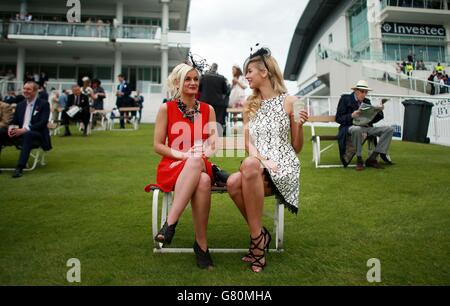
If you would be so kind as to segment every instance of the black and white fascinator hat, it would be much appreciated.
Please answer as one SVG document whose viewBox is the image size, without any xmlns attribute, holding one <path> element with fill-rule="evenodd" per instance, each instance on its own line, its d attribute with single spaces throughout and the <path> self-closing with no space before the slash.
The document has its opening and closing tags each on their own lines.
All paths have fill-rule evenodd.
<svg viewBox="0 0 450 306">
<path fill-rule="evenodd" d="M 206 71 L 210 69 L 210 66 L 207 62 L 207 60 L 198 55 L 192 54 L 190 51 L 189 53 L 187 63 L 189 65 L 193 67 L 197 70 L 203 75 Z"/>
<path fill-rule="evenodd" d="M 250 61 L 254 58 L 260 56 L 267 70 L 269 70 L 267 64 L 265 60 L 266 57 L 270 57 L 271 56 L 271 52 L 269 48 L 265 47 L 260 47 L 260 45 L 258 42 L 255 46 L 250 48 L 250 55 L 246 60 L 243 67 L 245 72 L 247 69 L 247 67 Z"/>
</svg>

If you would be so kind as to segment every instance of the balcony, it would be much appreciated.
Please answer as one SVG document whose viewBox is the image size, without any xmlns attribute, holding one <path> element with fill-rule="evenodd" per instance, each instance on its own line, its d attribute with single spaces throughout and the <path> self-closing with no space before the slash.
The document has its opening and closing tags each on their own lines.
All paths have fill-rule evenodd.
<svg viewBox="0 0 450 306">
<path fill-rule="evenodd" d="M 449 9 L 448 5 L 447 0 L 383 0 L 382 3 L 382 7 L 385 8 L 386 6 L 399 7 L 409 8 L 430 9 L 447 10 Z"/>
<path fill-rule="evenodd" d="M 109 41 L 111 31 L 110 30 L 110 26 L 106 25 L 99 25 L 84 23 L 72 23 L 50 22 L 40 22 L 36 21 L 32 22 L 17 22 L 13 21 L 9 23 L 8 34 L 8 39 L 49 39 L 49 40 L 69 38 L 71 39 L 82 40 Z"/>
<path fill-rule="evenodd" d="M 409 23 L 413 20 L 414 23 L 431 24 L 446 24 L 450 18 L 450 13 L 448 0 L 383 0 L 382 2 L 381 21 L 391 21 Z"/>
<path fill-rule="evenodd" d="M 114 38 L 119 42 L 139 42 L 137 41 L 146 42 L 152 41 L 154 42 L 159 43 L 161 38 L 161 28 L 156 26 L 132 25 L 123 25 L 114 29 L 113 34 L 114 32 Z"/>
<path fill-rule="evenodd" d="M 124 42 L 140 42 L 159 43 L 161 38 L 161 31 L 160 27 L 154 26 L 132 25 L 122 25 L 117 27 L 107 24 L 79 23 L 49 22 L 40 22 L 36 21 L 28 22 L 24 22 L 10 21 L 8 28 L 8 39 L 27 39 L 50 40 L 66 40 L 107 42 L 113 40 Z"/>
</svg>

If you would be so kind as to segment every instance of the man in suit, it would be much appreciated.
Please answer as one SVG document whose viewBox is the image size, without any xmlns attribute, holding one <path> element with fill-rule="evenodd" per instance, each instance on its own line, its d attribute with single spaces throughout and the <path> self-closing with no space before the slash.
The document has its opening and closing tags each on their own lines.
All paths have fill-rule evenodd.
<svg viewBox="0 0 450 306">
<path fill-rule="evenodd" d="M 218 65 L 215 63 L 213 63 L 209 72 L 202 76 L 200 84 L 200 101 L 210 104 L 214 108 L 216 115 L 217 121 L 222 127 L 224 132 L 225 119 L 227 105 L 225 99 L 225 98 L 229 91 L 228 88 L 226 78 L 218 73 Z"/>
<path fill-rule="evenodd" d="M 116 97 L 117 95 L 116 104 L 117 108 L 119 109 L 123 107 L 130 107 L 131 105 L 131 101 L 130 96 L 132 92 L 130 85 L 125 81 L 125 77 L 123 74 L 119 74 L 118 76 L 119 86 L 118 84 L 117 88 Z M 121 129 L 125 129 L 125 117 L 129 117 L 127 112 L 120 112 L 120 127 Z"/>
<path fill-rule="evenodd" d="M 355 126 L 352 121 L 361 115 L 360 107 L 362 103 L 371 104 L 370 100 L 365 98 L 370 90 L 367 81 L 361 80 L 352 89 L 354 93 L 347 95 L 343 95 L 340 99 L 336 115 L 336 120 L 340 125 L 338 137 L 341 160 L 344 166 L 347 167 L 350 161 L 345 159 L 345 154 L 347 141 L 347 137 L 351 137 L 353 145 L 356 149 L 357 163 L 356 169 L 359 171 L 364 170 L 364 163 L 362 157 L 362 146 L 364 139 L 364 135 L 371 136 L 375 136 L 379 137 L 378 143 L 373 153 L 366 161 L 365 166 L 380 169 L 384 168 L 377 161 L 378 154 L 387 165 L 392 165 L 388 153 L 394 130 L 393 128 L 388 126 L 374 127 L 374 124 L 384 119 L 384 115 L 382 111 L 377 114 L 373 121 L 366 126 Z M 384 109 L 383 105 L 379 106 Z"/>
<path fill-rule="evenodd" d="M 26 167 L 33 145 L 40 145 L 46 152 L 52 149 L 49 131 L 47 126 L 50 113 L 50 107 L 49 102 L 38 98 L 38 92 L 39 86 L 33 82 L 26 82 L 23 88 L 23 94 L 26 100 L 19 103 L 16 108 L 13 119 L 8 129 L 0 129 L 0 151 L 3 144 L 11 143 L 17 146 L 21 146 L 21 151 L 17 165 L 12 177 L 19 178 L 23 176 L 23 169 Z"/>
<path fill-rule="evenodd" d="M 90 114 L 89 97 L 81 93 L 81 87 L 77 84 L 72 86 L 72 94 L 68 96 L 67 103 L 65 109 L 62 114 L 62 122 L 65 127 L 65 134 L 62 136 L 72 136 L 69 128 L 70 120 L 81 120 L 84 126 L 83 132 L 83 136 L 87 136 L 87 131 L 90 119 Z M 73 106 L 78 106 L 81 110 L 71 118 L 67 113 L 71 108 Z"/>
</svg>

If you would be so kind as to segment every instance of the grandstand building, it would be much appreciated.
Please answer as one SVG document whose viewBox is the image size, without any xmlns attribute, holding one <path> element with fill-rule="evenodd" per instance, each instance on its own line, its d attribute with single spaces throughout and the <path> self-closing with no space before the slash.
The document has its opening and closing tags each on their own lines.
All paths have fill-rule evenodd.
<svg viewBox="0 0 450 306">
<path fill-rule="evenodd" d="M 367 79 L 375 90 L 384 93 L 404 95 L 418 95 L 431 94 L 431 84 L 426 81 L 434 68 L 440 63 L 447 68 L 450 64 L 450 0 L 315 0 L 309 2 L 298 23 L 291 44 L 284 74 L 285 79 L 298 82 L 299 95 L 336 96 L 348 91 L 359 79 Z M 401 69 L 402 63 L 406 63 L 412 59 L 415 69 L 409 77 Z M 415 63 L 423 61 L 425 68 L 417 67 Z"/>
<path fill-rule="evenodd" d="M 58 89 L 67 88 L 85 76 L 101 79 L 103 87 L 107 90 L 109 107 L 114 106 L 115 100 L 114 92 L 117 84 L 117 75 L 122 72 L 132 87 L 142 92 L 145 98 L 144 111 L 144 121 L 151 123 L 164 96 L 162 86 L 171 68 L 185 59 L 190 49 L 190 34 L 187 28 L 190 0 L 97 0 L 93 1 L 79 0 L 13 0 L 0 2 L 0 75 L 5 75 L 12 70 L 18 83 L 22 82 L 26 73 L 37 74 L 44 71 L 49 77 L 48 87 L 54 87 Z"/>
</svg>

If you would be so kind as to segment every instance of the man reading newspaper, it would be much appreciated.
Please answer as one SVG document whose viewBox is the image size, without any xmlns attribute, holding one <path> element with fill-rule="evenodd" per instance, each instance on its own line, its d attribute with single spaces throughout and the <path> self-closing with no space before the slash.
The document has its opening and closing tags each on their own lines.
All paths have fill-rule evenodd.
<svg viewBox="0 0 450 306">
<path fill-rule="evenodd" d="M 379 169 L 384 169 L 377 160 L 378 156 L 388 165 L 393 165 L 388 154 L 394 130 L 392 127 L 387 126 L 373 127 L 374 124 L 384 119 L 384 103 L 388 100 L 384 100 L 380 106 L 372 106 L 370 100 L 366 98 L 369 91 L 373 91 L 369 87 L 367 81 L 361 80 L 352 88 L 353 93 L 341 96 L 336 115 L 336 120 L 340 125 L 338 138 L 341 160 L 345 168 L 351 161 L 346 154 L 347 140 L 351 136 L 351 142 L 356 151 L 357 161 L 356 171 L 364 170 L 364 166 Z M 364 163 L 362 156 L 362 144 L 367 136 L 375 136 L 379 138 L 377 146 L 373 152 Z"/>
</svg>

